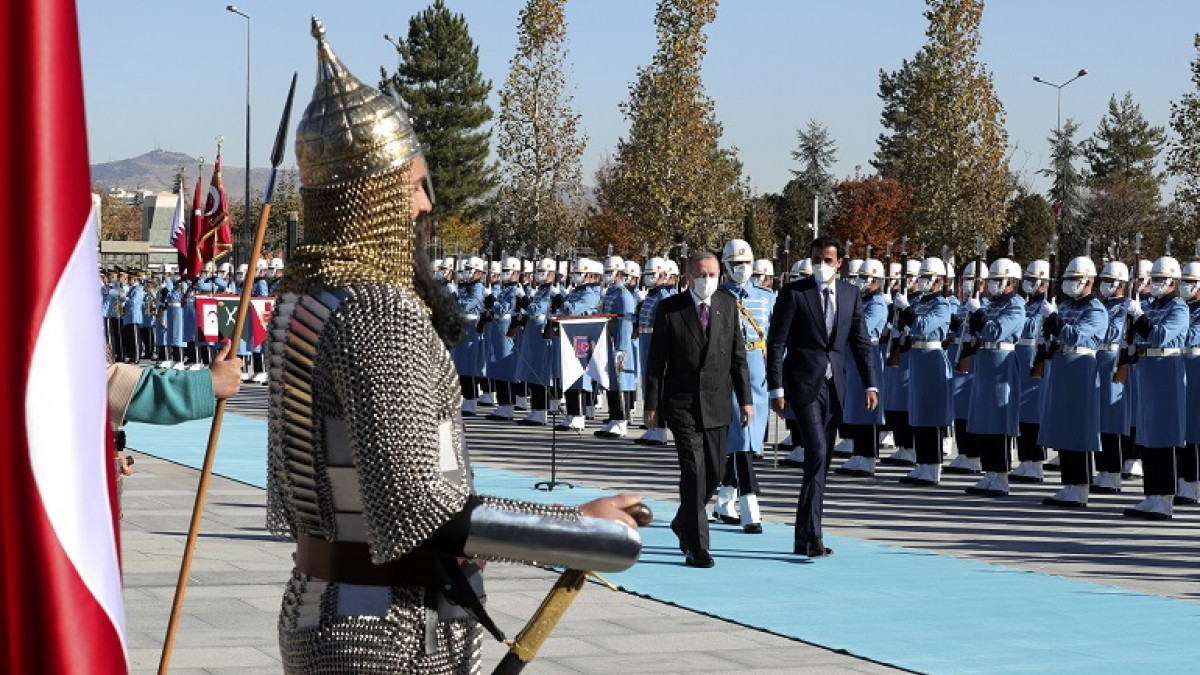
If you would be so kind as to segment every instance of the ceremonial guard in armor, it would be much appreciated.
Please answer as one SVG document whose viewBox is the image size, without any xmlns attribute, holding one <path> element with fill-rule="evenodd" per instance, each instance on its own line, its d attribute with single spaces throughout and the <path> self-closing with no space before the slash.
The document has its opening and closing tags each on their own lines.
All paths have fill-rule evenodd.
<svg viewBox="0 0 1200 675">
<path fill-rule="evenodd" d="M 854 359 L 846 359 L 846 383 L 845 406 L 843 414 L 847 435 L 853 446 L 852 456 L 834 472 L 859 478 L 874 476 L 879 453 L 878 430 L 884 421 L 882 405 L 871 411 L 866 410 L 866 388 Z M 860 267 L 857 278 L 850 280 L 859 287 L 863 297 L 863 326 L 871 344 L 871 359 L 876 373 L 884 372 L 885 365 L 881 342 L 887 327 L 888 306 L 883 292 L 884 272 L 882 263 L 875 259 L 866 259 Z"/>
<path fill-rule="evenodd" d="M 646 363 L 650 350 L 658 304 L 670 294 L 667 284 L 667 261 L 660 257 L 652 257 L 647 261 L 643 271 L 644 282 L 648 289 L 646 296 L 642 301 L 638 319 L 639 363 L 639 373 L 645 373 Z M 667 441 L 667 433 L 665 416 L 659 416 L 653 428 L 648 428 L 642 436 L 635 440 L 636 443 L 646 445 L 665 445 Z"/>
<path fill-rule="evenodd" d="M 555 283 L 555 261 L 550 258 L 543 258 L 536 267 L 534 290 L 528 304 L 524 309 L 522 319 L 525 325 L 517 355 L 516 378 L 527 385 L 530 411 L 519 423 L 530 426 L 541 426 L 547 424 L 547 413 L 550 399 L 554 392 L 554 383 L 558 375 L 558 358 L 553 349 L 553 342 L 549 337 L 547 327 L 552 303 L 557 287 Z"/>
<path fill-rule="evenodd" d="M 603 267 L 601 263 L 585 258 L 578 258 L 575 263 L 572 274 L 573 286 L 566 296 L 558 312 L 561 316 L 572 316 L 589 315 L 599 313 L 603 299 L 600 284 Z M 561 382 L 566 401 L 567 415 L 555 428 L 564 431 L 582 431 L 586 422 L 585 409 L 591 406 L 592 380 L 585 372 L 575 383 Z M 562 340 L 563 336 L 560 330 L 557 340 Z M 558 353 L 557 348 L 554 352 L 556 358 Z"/>
<path fill-rule="evenodd" d="M 296 144 L 306 235 L 286 273 L 272 327 L 267 518 L 270 531 L 296 542 L 295 569 L 286 586 L 278 626 L 285 674 L 374 673 L 460 675 L 479 672 L 481 625 L 498 634 L 482 607 L 479 558 L 531 561 L 577 569 L 618 571 L 634 563 L 641 547 L 633 522 L 620 511 L 632 497 L 605 498 L 576 509 L 475 496 L 464 449 L 456 373 L 443 343 L 455 341 L 465 327 L 427 272 L 423 241 L 414 241 L 414 219 L 430 210 L 424 162 L 408 119 L 386 98 L 349 75 L 318 36 L 319 71 L 313 99 L 300 124 Z"/>
<path fill-rule="evenodd" d="M 967 333 L 963 346 L 971 354 L 969 364 L 972 380 L 969 390 L 966 431 L 971 442 L 979 448 L 981 468 L 984 474 L 980 482 L 965 489 L 970 494 L 992 497 L 1006 496 L 1009 492 L 1009 472 L 1011 468 L 1010 442 L 1019 433 L 1020 373 L 1023 363 L 1017 356 L 1015 348 L 1026 322 L 1025 301 L 1018 293 L 1022 273 L 1019 265 L 1006 257 L 992 262 L 988 273 L 987 288 L 988 302 L 984 304 L 973 298 L 963 305 L 968 308 L 966 321 Z"/>
<path fill-rule="evenodd" d="M 903 306 L 908 306 L 910 295 L 918 293 L 916 284 L 921 265 L 921 260 L 906 260 L 902 268 L 897 262 L 895 276 L 897 287 L 891 296 L 895 307 L 893 325 L 889 329 L 893 349 L 901 348 L 897 364 L 886 368 L 883 380 L 884 386 L 881 402 L 884 408 L 887 425 L 893 431 L 893 441 L 896 451 L 881 461 L 885 464 L 903 466 L 912 466 L 916 464 L 914 432 L 910 419 L 909 403 L 911 370 L 911 356 L 908 345 L 912 338 L 906 326 L 899 320 Z"/>
<path fill-rule="evenodd" d="M 1048 260 L 1035 260 L 1026 267 L 1022 284 L 1022 291 L 1026 300 L 1026 323 L 1016 347 L 1021 381 L 1019 420 L 1019 434 L 1017 440 L 1019 466 L 1009 474 L 1011 482 L 1040 483 L 1044 480 L 1043 464 L 1047 457 L 1046 449 L 1038 443 L 1039 427 L 1041 416 L 1041 391 L 1042 379 L 1032 377 L 1031 373 L 1036 356 L 1044 318 L 1053 312 L 1054 306 L 1046 298 L 1051 272 Z"/>
<path fill-rule="evenodd" d="M 1177 462 L 1178 470 L 1177 489 L 1174 501 L 1175 505 L 1185 505 L 1196 504 L 1200 499 L 1200 346 L 1200 261 L 1192 261 L 1183 266 L 1180 288 L 1180 296 L 1187 304 L 1189 315 L 1189 327 L 1185 342 L 1183 358 L 1188 385 L 1186 389 L 1186 405 L 1185 446 L 1178 451 Z"/>
<path fill-rule="evenodd" d="M 509 333 L 519 301 L 524 295 L 524 289 L 519 283 L 520 259 L 508 256 L 502 263 L 499 279 L 500 286 L 494 293 L 485 298 L 485 339 L 487 343 L 488 360 L 486 370 L 495 388 L 498 406 L 488 415 L 489 419 L 500 421 L 512 421 L 514 414 L 514 397 L 513 388 L 516 382 L 516 368 L 518 360 L 516 351 L 515 336 L 510 338 Z"/>
<path fill-rule="evenodd" d="M 774 292 L 774 270 L 772 261 L 768 259 L 759 259 L 753 262 L 752 275 L 752 282 L 760 288 Z"/>
<path fill-rule="evenodd" d="M 949 332 L 951 311 L 949 301 L 940 293 L 946 281 L 946 268 L 941 258 L 929 257 L 920 263 L 917 285 L 919 296 L 911 305 L 904 296 L 898 296 L 894 301 L 901 312 L 901 323 L 906 327 L 910 339 L 909 346 L 910 378 L 908 396 L 909 424 L 912 428 L 916 468 L 901 479 L 902 483 L 924 486 L 937 485 L 940 481 L 943 429 L 953 424 L 953 407 L 950 364 L 942 344 Z"/>
<path fill-rule="evenodd" d="M 634 326 L 637 319 L 637 299 L 628 286 L 626 275 L 626 261 L 616 256 L 611 256 L 603 263 L 609 287 L 603 298 L 603 313 L 615 315 L 608 322 L 609 357 L 608 364 L 609 388 L 606 393 L 608 408 L 608 420 L 602 429 L 596 431 L 595 436 L 603 438 L 624 438 L 627 434 L 629 417 L 632 412 L 637 384 L 637 362 L 634 350 Z"/>
<path fill-rule="evenodd" d="M 979 309 L 986 300 L 979 291 L 985 286 L 988 278 L 988 269 L 981 264 L 977 273 L 975 260 L 964 266 L 962 286 L 960 290 L 961 300 L 954 309 L 951 319 L 951 336 L 947 341 L 948 360 L 954 369 L 952 383 L 954 406 L 954 435 L 957 455 L 953 461 L 942 470 L 946 473 L 963 474 L 977 474 L 982 471 L 981 448 L 967 429 L 967 425 L 973 375 L 970 369 L 961 370 L 956 367 L 964 353 L 965 345 L 970 336 L 968 322 L 971 313 Z"/>
<path fill-rule="evenodd" d="M 1063 488 L 1054 495 L 1043 500 L 1043 504 L 1061 507 L 1081 507 L 1087 504 L 1094 453 L 1100 452 L 1100 400 L 1096 354 L 1108 327 L 1108 313 L 1093 292 L 1096 273 L 1095 264 L 1087 256 L 1072 259 L 1063 273 L 1062 290 L 1067 299 L 1043 320 L 1043 332 L 1049 346 L 1042 387 L 1042 415 L 1038 443 L 1044 447 L 1051 447 L 1058 451 Z"/>
<path fill-rule="evenodd" d="M 1097 292 L 1107 312 L 1107 328 L 1099 346 L 1097 357 L 1100 409 L 1100 434 L 1101 450 L 1096 457 L 1096 474 L 1090 487 L 1090 492 L 1109 494 L 1121 492 L 1124 458 L 1130 446 L 1131 411 L 1128 382 L 1114 382 L 1121 351 L 1124 347 L 1128 303 L 1129 277 L 1128 267 L 1120 261 L 1111 261 L 1105 265 L 1098 278 Z"/>
<path fill-rule="evenodd" d="M 769 390 L 767 386 L 766 341 L 774 306 L 775 294 L 752 283 L 754 258 L 749 242 L 735 238 L 724 245 L 722 255 L 726 278 L 719 291 L 733 295 L 739 314 L 740 335 L 745 347 L 747 366 L 754 416 L 748 425 L 742 426 L 743 412 L 735 394 L 730 398 L 731 414 L 726 441 L 726 460 L 721 484 L 718 490 L 715 511 L 718 518 L 728 524 L 741 524 L 745 532 L 755 534 L 762 532 L 760 508 L 758 502 L 759 485 L 753 466 L 753 457 L 762 455 L 770 412 Z"/>
<path fill-rule="evenodd" d="M 129 285 L 121 303 L 123 308 L 122 333 L 123 359 L 130 363 L 137 363 L 141 356 L 141 326 L 143 322 L 145 311 L 145 289 L 141 282 L 141 271 L 135 269 L 129 271 Z"/>
<path fill-rule="evenodd" d="M 467 416 L 475 416 L 479 389 L 477 380 L 482 380 L 485 376 L 487 349 L 485 334 L 478 330 L 480 318 L 485 309 L 485 299 L 488 294 L 485 288 L 486 261 L 476 255 L 467 260 L 461 281 L 457 289 L 457 302 L 463 316 L 463 340 L 452 349 L 455 368 L 459 376 L 463 402 L 462 413 Z"/>
<path fill-rule="evenodd" d="M 1143 485 L 1146 498 L 1134 507 L 1124 511 L 1126 516 L 1150 520 L 1164 520 L 1172 517 L 1174 496 L 1177 488 L 1176 449 L 1184 445 L 1186 422 L 1185 367 L 1181 353 L 1188 336 L 1190 321 L 1188 307 L 1179 294 L 1181 270 L 1177 260 L 1171 257 L 1161 257 L 1153 263 L 1148 287 L 1150 300 L 1129 302 L 1129 315 L 1133 318 L 1138 360 L 1130 374 L 1137 379 L 1139 401 L 1134 417 L 1135 443 L 1140 449 L 1144 475 Z"/>
</svg>

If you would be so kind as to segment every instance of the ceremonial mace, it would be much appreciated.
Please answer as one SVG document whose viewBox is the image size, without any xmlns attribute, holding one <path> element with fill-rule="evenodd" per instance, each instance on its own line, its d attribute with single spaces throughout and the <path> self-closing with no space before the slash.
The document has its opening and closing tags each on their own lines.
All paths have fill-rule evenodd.
<svg viewBox="0 0 1200 675">
<path fill-rule="evenodd" d="M 217 403 L 213 418 L 193 510 L 166 635 L 159 662 L 158 675 L 165 675 L 168 671 L 173 642 L 184 597 L 192 558 L 205 502 L 207 487 L 210 478 L 227 399 L 220 399 Z M 271 168 L 264 193 L 263 204 L 249 261 L 249 270 L 255 270 L 259 261 L 270 211 L 277 169 L 282 160 L 297 78 L 294 72 L 271 157 Z M 231 341 L 239 340 L 242 334 L 251 300 L 252 283 L 244 283 L 242 290 Z M 239 358 L 232 350 L 227 360 Z"/>
<path fill-rule="evenodd" d="M 591 572 L 567 569 L 560 576 L 537 610 L 514 640 L 509 643 L 510 649 L 493 671 L 491 675 L 517 675 L 534 659 L 539 649 L 581 590 L 588 576 L 596 576 L 602 583 L 617 591 L 612 584 Z M 641 528 L 647 525 L 654 519 L 651 510 L 641 502 L 624 509 Z"/>
</svg>

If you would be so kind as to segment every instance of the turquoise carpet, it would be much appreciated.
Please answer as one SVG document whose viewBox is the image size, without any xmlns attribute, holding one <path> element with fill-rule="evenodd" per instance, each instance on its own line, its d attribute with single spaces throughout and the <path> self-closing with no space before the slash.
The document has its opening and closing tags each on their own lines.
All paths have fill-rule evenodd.
<svg viewBox="0 0 1200 675">
<path fill-rule="evenodd" d="M 677 506 L 666 501 L 647 501 L 655 513 L 655 523 L 643 529 L 643 556 L 635 568 L 608 577 L 630 592 L 883 663 L 926 673 L 1051 673 L 1056 675 L 1114 673 L 1190 672 L 1200 658 L 1200 604 L 951 557 L 830 535 L 825 542 L 837 552 L 832 558 L 814 561 L 791 554 L 792 527 L 765 522 L 763 535 L 744 535 L 739 527 L 713 526 L 711 547 L 717 566 L 704 571 L 685 567 L 675 539 L 666 524 Z M 217 474 L 258 486 L 265 486 L 266 423 L 227 414 L 214 470 Z M 201 466 L 209 422 L 194 422 L 173 427 L 127 426 L 130 448 L 196 468 Z M 608 493 L 583 486 L 546 493 L 532 488 L 540 478 L 476 464 L 476 483 L 479 493 L 533 501 L 576 504 Z"/>
</svg>

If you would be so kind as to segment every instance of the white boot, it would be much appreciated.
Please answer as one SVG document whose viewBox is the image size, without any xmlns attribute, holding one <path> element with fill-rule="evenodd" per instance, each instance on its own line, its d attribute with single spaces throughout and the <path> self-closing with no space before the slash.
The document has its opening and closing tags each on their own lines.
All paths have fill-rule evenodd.
<svg viewBox="0 0 1200 675">
<path fill-rule="evenodd" d="M 948 434 L 942 438 L 942 457 L 944 458 L 950 456 L 956 449 L 956 443 L 952 434 Z"/>
<path fill-rule="evenodd" d="M 970 474 L 977 474 L 982 471 L 981 460 L 977 458 L 968 457 L 962 454 L 958 454 L 955 458 L 945 469 L 945 473 Z"/>
<path fill-rule="evenodd" d="M 1200 482 L 1191 482 L 1178 477 L 1176 493 L 1172 503 L 1175 505 L 1189 505 L 1196 504 L 1200 499 Z"/>
<path fill-rule="evenodd" d="M 866 459 L 857 455 L 852 455 L 841 467 L 835 469 L 835 473 L 842 475 L 852 475 L 861 465 L 861 460 Z"/>
<path fill-rule="evenodd" d="M 516 396 L 514 409 L 518 411 L 525 411 L 529 409 L 528 400 L 527 396 Z"/>
<path fill-rule="evenodd" d="M 1087 505 L 1088 497 L 1088 487 L 1085 485 L 1065 485 L 1057 492 L 1052 496 L 1044 499 L 1043 504 L 1053 506 L 1071 508 L 1080 508 Z"/>
<path fill-rule="evenodd" d="M 560 431 L 581 431 L 585 428 L 586 422 L 585 418 L 583 416 L 573 415 L 566 415 L 563 419 L 555 428 Z"/>
<path fill-rule="evenodd" d="M 1122 478 L 1135 478 L 1144 476 L 1140 460 L 1125 460 L 1122 471 Z"/>
<path fill-rule="evenodd" d="M 188 369 L 188 367 L 185 363 L 181 361 L 182 362 L 176 362 L 173 367 L 173 370 L 179 371 L 183 371 Z"/>
<path fill-rule="evenodd" d="M 203 370 L 208 367 L 202 363 L 194 363 L 187 369 L 191 371 L 196 371 Z"/>
<path fill-rule="evenodd" d="M 493 412 L 488 415 L 489 419 L 501 421 L 512 421 L 514 414 L 513 407 L 510 405 L 499 405 Z"/>
<path fill-rule="evenodd" d="M 478 401 L 479 405 L 491 406 L 495 405 L 496 401 L 495 394 L 494 392 L 484 392 L 479 396 Z"/>
<path fill-rule="evenodd" d="M 994 472 L 987 472 L 975 485 L 967 487 L 964 491 L 968 494 L 979 495 L 985 495 L 991 491 L 997 474 Z"/>
<path fill-rule="evenodd" d="M 939 464 L 918 464 L 918 474 L 913 484 L 917 486 L 937 486 L 940 482 L 940 478 L 942 466 L 939 462 Z"/>
<path fill-rule="evenodd" d="M 553 399 L 548 402 L 548 411 L 557 413 L 562 411 L 562 405 L 559 399 Z"/>
<path fill-rule="evenodd" d="M 834 444 L 833 453 L 836 456 L 848 456 L 852 454 L 854 448 L 852 440 L 847 439 L 840 439 Z"/>
<path fill-rule="evenodd" d="M 898 447 L 892 454 L 883 460 L 885 464 L 908 466 L 912 466 L 916 464 L 916 457 L 914 448 Z"/>
<path fill-rule="evenodd" d="M 251 381 L 256 383 L 263 384 L 267 384 L 269 380 L 268 374 L 265 370 L 254 375 L 251 379 Z"/>
<path fill-rule="evenodd" d="M 520 421 L 520 425 L 531 426 L 543 426 L 547 424 L 547 412 L 544 410 L 531 410 L 524 419 Z"/>
<path fill-rule="evenodd" d="M 1091 491 L 1100 494 L 1112 494 L 1121 492 L 1122 484 L 1121 474 L 1104 471 L 1097 473 L 1092 480 Z"/>
<path fill-rule="evenodd" d="M 899 479 L 899 482 L 903 484 L 915 484 L 916 480 L 922 475 L 922 465 L 915 465 L 907 474 Z"/>
<path fill-rule="evenodd" d="M 745 532 L 752 534 L 757 534 L 762 533 L 761 516 L 756 495 L 751 494 L 747 495 L 742 495 L 739 499 L 739 503 L 741 518 L 741 523 Z"/>
<path fill-rule="evenodd" d="M 1172 495 L 1149 495 L 1141 502 L 1132 508 L 1124 511 L 1124 516 L 1150 520 L 1164 520 L 1171 519 L 1173 514 Z"/>
<path fill-rule="evenodd" d="M 1040 483 L 1044 482 L 1044 477 L 1041 462 L 1029 461 L 1021 461 L 1016 469 L 1011 472 L 1009 477 L 1013 482 L 1028 483 Z"/>
<path fill-rule="evenodd" d="M 464 399 L 461 409 L 461 414 L 465 416 L 474 416 L 476 413 L 476 399 Z"/>
<path fill-rule="evenodd" d="M 872 477 L 875 475 L 876 467 L 876 459 L 873 457 L 861 457 L 860 466 L 852 475 L 856 477 Z"/>
<path fill-rule="evenodd" d="M 665 435 L 661 428 L 656 427 L 647 430 L 640 438 L 636 439 L 636 443 L 644 445 L 665 445 Z"/>
<path fill-rule="evenodd" d="M 789 449 L 794 447 L 795 443 L 793 441 L 790 433 L 777 444 L 784 449 Z"/>
<path fill-rule="evenodd" d="M 155 366 L 160 369 L 172 369 L 175 365 L 173 361 L 169 360 L 165 360 L 159 363 Z"/>
<path fill-rule="evenodd" d="M 720 486 L 717 493 L 714 511 L 714 516 L 719 520 L 727 524 L 736 524 L 740 522 L 737 508 L 738 504 L 738 491 L 736 486 Z"/>
<path fill-rule="evenodd" d="M 803 467 L 805 452 L 803 446 L 795 445 L 785 457 L 778 462 L 781 466 Z"/>
<path fill-rule="evenodd" d="M 1057 471 L 1060 470 L 1061 455 L 1057 453 L 1045 462 L 1043 468 L 1045 470 Z"/>
<path fill-rule="evenodd" d="M 878 433 L 878 437 L 879 447 L 882 449 L 890 449 L 895 448 L 894 434 L 889 429 Z"/>
<path fill-rule="evenodd" d="M 608 422 L 599 430 L 595 432 L 595 436 L 603 438 L 624 438 L 627 433 L 627 422 L 614 420 Z"/>
</svg>

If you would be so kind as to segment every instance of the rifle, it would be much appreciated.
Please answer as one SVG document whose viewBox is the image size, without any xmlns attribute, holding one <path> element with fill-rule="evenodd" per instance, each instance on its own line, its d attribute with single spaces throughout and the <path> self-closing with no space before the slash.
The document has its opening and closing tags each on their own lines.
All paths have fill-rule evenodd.
<svg viewBox="0 0 1200 675">
<path fill-rule="evenodd" d="M 1043 334 L 1042 338 L 1039 342 L 1033 365 L 1030 371 L 1030 378 L 1035 379 L 1040 379 L 1044 377 L 1045 361 L 1051 357 L 1056 346 L 1050 342 L 1049 337 Z M 1057 235 L 1054 235 L 1049 245 L 1050 251 L 1048 256 L 1049 270 L 1049 277 L 1047 281 L 1046 302 L 1054 302 L 1056 298 L 1057 282 Z"/>
<path fill-rule="evenodd" d="M 548 308 L 546 321 L 542 333 L 543 340 L 551 340 L 554 336 L 554 322 L 550 315 L 552 309 Z M 556 250 L 555 255 L 555 262 L 553 282 L 556 286 L 558 283 L 558 276 L 562 261 L 561 250 Z M 565 284 L 559 291 L 565 292 Z M 551 307 L 553 304 L 553 296 L 551 299 Z"/>
<path fill-rule="evenodd" d="M 783 256 L 782 260 L 783 264 L 783 268 L 781 274 L 779 275 L 780 281 L 780 290 L 787 281 L 790 275 L 790 254 L 791 236 L 787 235 L 785 239 Z"/>
<path fill-rule="evenodd" d="M 687 265 L 688 253 L 689 249 L 687 243 L 680 243 L 680 251 L 681 263 L 682 261 L 685 269 Z M 676 291 L 681 293 L 685 289 L 684 278 L 684 269 L 680 269 L 680 273 L 677 275 L 676 284 Z"/>
<path fill-rule="evenodd" d="M 974 270 L 972 298 L 979 300 L 981 296 L 982 286 L 982 269 L 984 249 L 982 236 L 978 236 L 977 240 L 974 263 Z M 965 338 L 959 342 L 959 356 L 956 366 L 956 372 L 967 374 L 971 373 L 971 358 L 978 349 L 977 343 L 967 344 Z M 964 338 L 968 331 L 964 329 L 963 334 Z M 965 274 L 962 282 L 965 283 Z M 966 320 L 969 322 L 969 315 Z"/>
<path fill-rule="evenodd" d="M 491 284 L 491 272 L 494 255 L 494 243 L 489 246 L 485 270 L 483 275 L 482 282 L 486 288 L 490 288 Z M 485 308 L 480 314 L 476 326 L 476 333 L 481 334 L 485 333 L 488 322 L 492 320 L 493 316 L 490 308 Z"/>
<path fill-rule="evenodd" d="M 1134 346 L 1130 343 L 1133 332 L 1133 320 L 1127 313 L 1122 335 L 1121 342 L 1124 347 L 1118 354 L 1118 359 L 1112 381 L 1117 384 L 1126 384 L 1128 377 L 1128 369 L 1133 360 L 1133 354 Z M 1140 301 L 1140 286 L 1137 282 L 1137 270 L 1140 265 L 1141 255 L 1142 233 L 1138 232 L 1135 236 L 1132 280 L 1133 284 L 1130 288 L 1131 298 Z M 1200 247 L 1200 240 L 1197 245 Z"/>
<path fill-rule="evenodd" d="M 842 264 L 840 268 L 840 279 L 845 280 L 849 273 L 849 261 L 852 257 L 851 252 L 853 244 L 851 239 L 847 239 L 846 244 L 846 249 L 842 259 Z"/>
<path fill-rule="evenodd" d="M 524 293 L 524 286 L 521 280 L 525 267 L 524 246 L 519 252 L 519 261 L 516 282 Z M 510 320 L 508 328 L 506 331 L 506 337 L 516 339 L 520 322 L 514 311 L 514 315 Z M 521 318 L 527 318 L 523 313 Z"/>
<path fill-rule="evenodd" d="M 948 245 L 943 245 L 942 250 L 942 260 L 947 269 L 948 273 L 943 285 L 942 294 L 943 298 L 949 298 L 955 291 L 954 285 L 951 281 L 953 268 L 950 263 L 948 256 Z M 957 281 L 959 275 L 953 275 L 953 278 Z"/>
<path fill-rule="evenodd" d="M 901 339 L 900 330 L 897 324 L 899 319 L 899 313 L 893 302 L 889 307 L 889 323 L 891 331 L 887 347 L 887 367 L 900 367 L 900 347 Z M 903 236 L 901 241 L 900 260 L 900 286 L 899 291 L 907 297 L 907 289 L 904 284 L 907 259 L 907 236 Z"/>
</svg>

